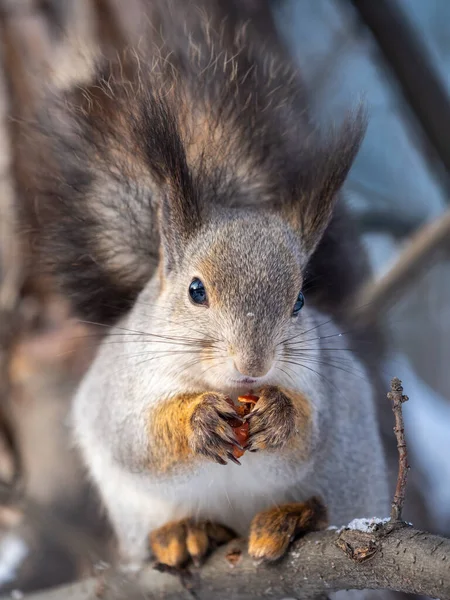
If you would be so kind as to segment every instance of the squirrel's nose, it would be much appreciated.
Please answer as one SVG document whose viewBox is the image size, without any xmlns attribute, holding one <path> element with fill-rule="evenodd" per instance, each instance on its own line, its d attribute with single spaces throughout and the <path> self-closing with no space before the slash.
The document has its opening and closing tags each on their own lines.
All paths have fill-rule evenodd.
<svg viewBox="0 0 450 600">
<path fill-rule="evenodd" d="M 249 362 L 241 360 L 234 358 L 234 365 L 239 374 L 246 377 L 257 378 L 265 376 L 269 371 L 272 365 L 266 364 L 262 361 L 253 361 Z"/>
</svg>

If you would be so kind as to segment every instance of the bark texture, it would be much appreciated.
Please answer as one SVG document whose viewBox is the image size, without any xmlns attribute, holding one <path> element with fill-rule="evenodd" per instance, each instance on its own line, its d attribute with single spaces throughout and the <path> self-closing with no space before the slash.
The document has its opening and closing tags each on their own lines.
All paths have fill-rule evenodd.
<svg viewBox="0 0 450 600">
<path fill-rule="evenodd" d="M 128 577 L 122 574 L 105 572 L 100 576 L 72 585 L 30 596 L 28 600 L 91 600 L 96 597 L 106 600 L 131 600 L 161 598 L 165 600 L 247 600 L 259 598 L 301 598 L 306 600 L 327 595 L 337 590 L 354 589 L 387 589 L 427 595 L 445 600 L 450 600 L 450 540 L 416 530 L 412 527 L 387 523 L 374 532 L 363 532 L 355 530 L 332 530 L 309 534 L 294 544 L 284 560 L 274 565 L 256 565 L 246 553 L 244 540 L 235 541 L 217 550 L 199 571 L 187 572 L 182 576 L 158 572 L 149 567 L 138 576 Z"/>
</svg>

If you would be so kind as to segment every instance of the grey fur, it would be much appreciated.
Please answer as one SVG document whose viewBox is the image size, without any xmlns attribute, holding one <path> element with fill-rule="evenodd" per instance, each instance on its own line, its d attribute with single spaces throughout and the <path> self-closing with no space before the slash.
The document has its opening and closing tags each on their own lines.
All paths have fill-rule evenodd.
<svg viewBox="0 0 450 600">
<path fill-rule="evenodd" d="M 355 517 L 387 515 L 388 509 L 385 468 L 369 380 L 363 366 L 351 352 L 340 352 L 349 342 L 326 316 L 306 304 L 296 320 L 290 314 L 301 283 L 304 261 L 301 241 L 287 222 L 274 215 L 257 215 L 247 211 L 217 214 L 212 221 L 201 226 L 187 246 L 183 259 L 162 281 L 156 274 L 141 294 L 131 312 L 104 343 L 74 402 L 75 432 L 87 464 L 99 488 L 119 537 L 124 555 L 137 561 L 144 557 L 146 532 L 169 520 L 190 515 L 200 518 L 214 518 L 245 534 L 254 513 L 275 503 L 304 499 L 315 493 L 325 498 L 333 524 L 343 524 Z M 174 395 L 192 392 L 216 391 L 234 396 L 249 388 L 231 383 L 237 374 L 229 348 L 251 368 L 263 361 L 271 370 L 257 380 L 255 387 L 271 384 L 305 393 L 312 406 L 313 430 L 306 457 L 288 454 L 284 450 L 243 456 L 242 466 L 212 464 L 205 457 L 170 475 L 150 474 L 151 442 L 147 438 L 148 408 Z M 208 290 L 215 286 L 209 309 L 191 304 L 187 291 L 192 277 L 201 276 Z M 304 356 L 284 363 L 284 357 L 291 343 L 304 350 Z M 209 346 L 209 362 L 203 361 L 195 342 Z M 110 343 L 124 333 L 124 345 Z M 247 502 L 242 498 L 242 489 L 248 490 Z M 185 349 L 185 340 L 192 340 Z"/>
</svg>

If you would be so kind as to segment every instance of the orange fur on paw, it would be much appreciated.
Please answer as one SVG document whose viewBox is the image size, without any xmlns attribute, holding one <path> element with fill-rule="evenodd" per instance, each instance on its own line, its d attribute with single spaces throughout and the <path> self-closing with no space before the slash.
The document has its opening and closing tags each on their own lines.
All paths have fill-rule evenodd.
<svg viewBox="0 0 450 600">
<path fill-rule="evenodd" d="M 317 498 L 312 498 L 306 502 L 282 505 L 257 514 L 252 521 L 250 528 L 249 543 L 249 554 L 254 558 L 260 560 L 273 561 L 282 557 L 286 552 L 291 541 L 296 537 L 307 532 L 322 529 L 327 526 L 327 511 L 322 502 Z"/>
<path fill-rule="evenodd" d="M 186 543 L 187 528 L 185 520 L 177 522 L 171 522 L 153 531 L 150 535 L 150 546 L 153 554 L 157 562 L 173 567 L 181 566 L 188 560 L 189 556 Z"/>
<path fill-rule="evenodd" d="M 200 565 L 202 560 L 210 549 L 229 541 L 235 536 L 231 530 L 224 526 L 206 521 L 197 523 L 190 519 L 170 522 L 150 533 L 149 540 L 152 553 L 157 562 L 172 567 L 181 567 L 191 559 L 195 565 Z"/>
<path fill-rule="evenodd" d="M 239 417 L 234 408 L 228 404 L 226 395 L 213 392 L 206 392 L 201 394 L 181 394 L 161 403 L 150 409 L 148 416 L 149 461 L 148 466 L 149 470 L 159 473 L 168 473 L 177 469 L 200 456 L 222 464 L 227 464 L 227 460 L 238 461 L 233 455 L 233 450 L 239 443 L 232 428 L 227 420 Z"/>
<path fill-rule="evenodd" d="M 189 556 L 196 565 L 200 564 L 202 559 L 206 554 L 210 546 L 210 543 L 207 531 L 204 523 L 199 524 L 191 523 L 187 525 L 186 541 L 186 545 Z"/>
</svg>

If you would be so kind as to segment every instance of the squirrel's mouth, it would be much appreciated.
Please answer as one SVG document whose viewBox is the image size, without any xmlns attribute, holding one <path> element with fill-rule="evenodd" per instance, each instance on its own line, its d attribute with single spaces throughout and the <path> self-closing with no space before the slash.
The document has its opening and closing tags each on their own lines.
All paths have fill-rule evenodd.
<svg viewBox="0 0 450 600">
<path fill-rule="evenodd" d="M 253 385 L 258 382 L 257 378 L 246 377 L 242 377 L 242 378 L 237 379 L 233 379 L 230 381 L 234 384 L 238 385 L 249 386 Z"/>
</svg>

